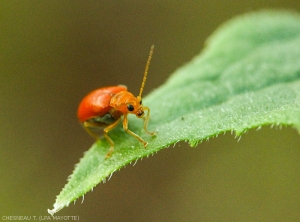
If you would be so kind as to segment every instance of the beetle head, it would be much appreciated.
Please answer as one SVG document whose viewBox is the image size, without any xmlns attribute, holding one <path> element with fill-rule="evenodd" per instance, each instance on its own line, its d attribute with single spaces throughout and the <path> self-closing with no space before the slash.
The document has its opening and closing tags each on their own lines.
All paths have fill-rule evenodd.
<svg viewBox="0 0 300 222">
<path fill-rule="evenodd" d="M 111 98 L 110 105 L 112 107 L 117 111 L 123 114 L 129 114 L 127 113 L 134 114 L 138 117 L 143 117 L 144 113 L 143 107 L 141 102 L 141 98 L 139 97 L 140 96 L 136 97 L 131 93 L 127 91 L 123 91 L 116 94 Z"/>
</svg>

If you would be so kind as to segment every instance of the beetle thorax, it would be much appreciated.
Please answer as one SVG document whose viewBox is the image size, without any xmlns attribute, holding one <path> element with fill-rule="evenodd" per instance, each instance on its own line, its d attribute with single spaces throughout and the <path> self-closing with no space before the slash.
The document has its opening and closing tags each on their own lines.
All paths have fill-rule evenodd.
<svg viewBox="0 0 300 222">
<path fill-rule="evenodd" d="M 143 109 L 143 108 L 140 103 L 140 100 L 131 93 L 127 91 L 122 91 L 116 94 L 111 98 L 110 105 L 113 108 L 117 111 L 118 111 L 124 114 L 130 113 L 135 114 L 138 116 L 142 116 L 144 112 Z M 131 105 L 133 109 L 132 111 L 129 109 L 128 108 L 129 105 Z"/>
</svg>

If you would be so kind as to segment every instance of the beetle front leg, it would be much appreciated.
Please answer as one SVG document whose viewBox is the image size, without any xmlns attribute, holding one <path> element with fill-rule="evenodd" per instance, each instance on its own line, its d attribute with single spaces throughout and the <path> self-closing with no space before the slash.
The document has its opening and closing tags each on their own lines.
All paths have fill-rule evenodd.
<svg viewBox="0 0 300 222">
<path fill-rule="evenodd" d="M 139 136 L 133 132 L 128 129 L 128 121 L 127 114 L 125 114 L 123 120 L 123 126 L 124 130 L 132 136 L 134 137 L 142 143 L 143 143 L 144 147 L 145 147 L 149 144 L 145 141 Z"/>
<path fill-rule="evenodd" d="M 150 109 L 147 107 L 143 107 L 144 110 L 147 110 L 147 114 L 145 118 L 144 116 L 144 127 L 143 127 L 145 131 L 149 134 L 153 136 L 157 134 L 157 132 L 152 132 L 148 131 L 147 126 L 148 126 L 148 122 L 150 117 Z"/>
</svg>

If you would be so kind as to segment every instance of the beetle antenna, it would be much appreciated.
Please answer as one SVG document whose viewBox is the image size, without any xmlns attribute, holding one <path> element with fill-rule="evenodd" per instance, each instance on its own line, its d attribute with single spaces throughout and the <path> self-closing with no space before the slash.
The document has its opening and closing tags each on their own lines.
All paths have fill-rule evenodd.
<svg viewBox="0 0 300 222">
<path fill-rule="evenodd" d="M 143 91 L 143 87 L 144 88 L 147 76 L 149 67 L 150 66 L 150 62 L 152 58 L 154 47 L 154 45 L 152 45 L 150 49 L 149 55 L 148 58 L 145 69 L 144 74 L 143 80 L 142 83 L 139 94 L 138 98 L 141 100 L 141 96 Z"/>
</svg>

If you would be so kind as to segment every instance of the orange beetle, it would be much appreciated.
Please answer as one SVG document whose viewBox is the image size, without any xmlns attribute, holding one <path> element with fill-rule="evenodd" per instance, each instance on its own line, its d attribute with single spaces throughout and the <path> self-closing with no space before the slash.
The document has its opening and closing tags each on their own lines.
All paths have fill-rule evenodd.
<svg viewBox="0 0 300 222">
<path fill-rule="evenodd" d="M 150 115 L 150 109 L 147 107 L 142 105 L 142 101 L 141 97 L 146 80 L 150 63 L 155 45 L 152 45 L 147 62 L 142 83 L 139 94 L 136 98 L 132 93 L 127 91 L 127 87 L 122 85 L 105 87 L 95 90 L 88 94 L 81 102 L 78 108 L 78 120 L 82 123 L 85 130 L 98 141 L 99 137 L 92 129 L 102 127 L 104 128 L 104 135 L 110 145 L 110 149 L 106 155 L 106 158 L 110 157 L 114 150 L 114 143 L 107 133 L 117 126 L 123 116 L 123 129 L 142 143 L 145 147 L 149 144 L 136 134 L 128 129 L 128 114 L 135 114 L 139 118 L 144 118 L 144 130 L 151 135 L 155 135 L 157 132 L 148 132 L 147 127 Z M 145 110 L 148 113 L 145 115 Z"/>
</svg>

